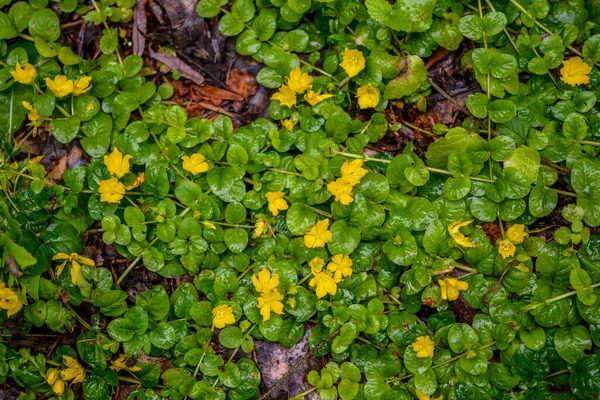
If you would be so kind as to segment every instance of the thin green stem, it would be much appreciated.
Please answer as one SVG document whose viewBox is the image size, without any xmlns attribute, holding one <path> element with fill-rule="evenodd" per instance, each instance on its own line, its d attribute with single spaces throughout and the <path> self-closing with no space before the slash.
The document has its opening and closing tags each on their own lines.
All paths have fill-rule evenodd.
<svg viewBox="0 0 600 400">
<path fill-rule="evenodd" d="M 553 303 L 564 299 L 574 295 L 578 292 L 576 291 L 571 291 L 560 295 L 546 300 L 542 302 L 534 303 L 523 307 L 520 309 L 524 312 L 531 311 L 543 306 L 549 305 Z M 593 289 L 600 286 L 600 282 L 595 284 L 588 286 Z"/>
<path fill-rule="evenodd" d="M 444 361 L 438 364 L 433 365 L 431 368 L 434 369 L 450 364 L 460 359 L 464 355 L 468 353 L 466 352 L 461 354 L 450 359 Z M 412 378 L 415 374 L 409 374 L 401 377 L 391 378 L 387 380 L 386 379 L 386 383 L 391 383 L 408 379 Z M 494 346 L 497 342 L 495 341 L 479 347 L 478 350 L 483 350 L 490 347 Z"/>
<path fill-rule="evenodd" d="M 571 371 L 568 369 L 564 369 L 562 370 L 556 371 L 548 375 L 544 378 L 544 380 L 549 378 L 557 376 L 563 374 L 568 373 Z"/>
<path fill-rule="evenodd" d="M 540 22 L 522 6 L 515 0 L 508 0 L 523 13 L 532 19 L 536 25 L 549 35 L 554 36 L 558 36 Z M 567 48 L 577 55 L 583 58 L 585 58 L 583 54 L 577 49 L 569 45 Z M 596 67 L 600 67 L 600 63 L 595 63 Z"/>
<path fill-rule="evenodd" d="M 433 133 L 418 127 L 406 121 L 401 121 L 400 123 L 407 126 L 412 129 L 416 130 L 429 136 L 435 137 L 438 136 Z"/>
<path fill-rule="evenodd" d="M 95 0 L 92 0 L 92 3 L 97 12 L 103 17 L 102 22 L 107 32 L 108 37 L 111 39 L 113 38 L 113 34 L 106 20 L 106 19 L 99 8 Z M 115 49 L 115 53 L 120 64 L 123 64 L 123 62 L 119 52 L 117 47 L 117 49 Z"/>
<path fill-rule="evenodd" d="M 592 141 L 580 140 L 582 141 L 578 141 L 579 144 L 600 147 L 600 142 L 596 142 Z"/>
<path fill-rule="evenodd" d="M 317 387 L 314 387 L 306 391 L 296 395 L 291 398 L 293 399 L 304 399 L 305 396 L 317 390 Z"/>
<path fill-rule="evenodd" d="M 85 328 L 89 330 L 93 329 L 91 325 L 80 316 L 77 313 L 71 306 L 69 303 L 64 303 L 65 306 L 69 311 Z"/>
<path fill-rule="evenodd" d="M 562 190 L 546 186 L 545 185 L 545 189 L 547 189 L 555 191 L 556 193 L 566 195 L 566 196 L 577 197 L 577 195 L 576 193 Z"/>
<path fill-rule="evenodd" d="M 362 159 L 368 162 L 370 161 L 377 162 L 386 163 L 390 163 L 392 160 L 373 158 L 363 154 L 362 156 L 357 154 L 350 153 L 344 152 L 335 152 L 335 154 L 341 155 L 346 157 L 358 159 Z M 428 171 L 435 173 L 451 176 L 455 175 L 449 171 L 430 167 L 426 167 Z M 492 179 L 483 178 L 468 176 L 467 178 L 471 179 L 471 180 L 489 183 L 493 183 L 496 182 Z"/>
<path fill-rule="evenodd" d="M 116 283 L 119 285 L 122 283 L 125 278 L 141 260 L 142 259 L 142 255 L 140 255 L 132 262 L 118 279 Z M 184 209 L 180 214 L 180 217 L 183 217 L 192 210 L 189 206 L 188 208 Z M 149 244 L 149 248 L 151 247 L 155 244 L 159 237 L 155 237 Z"/>
<path fill-rule="evenodd" d="M 304 177 L 302 174 L 288 171 L 274 168 L 269 168 L 270 171 L 278 172 L 281 173 L 296 176 L 300 177 Z"/>
</svg>

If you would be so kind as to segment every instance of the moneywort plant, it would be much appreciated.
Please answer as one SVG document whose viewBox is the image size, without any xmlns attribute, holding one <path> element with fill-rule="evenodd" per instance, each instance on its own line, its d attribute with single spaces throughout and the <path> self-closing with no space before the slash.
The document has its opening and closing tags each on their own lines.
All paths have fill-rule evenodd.
<svg viewBox="0 0 600 400">
<path fill-rule="evenodd" d="M 0 379 L 20 389 L 19 399 L 114 399 L 122 385 L 132 386 L 127 399 L 255 399 L 268 396 L 252 354 L 256 340 L 292 347 L 308 333 L 309 354 L 324 360 L 322 368 L 307 375 L 308 392 L 288 394 L 302 398 L 313 392 L 323 399 L 592 399 L 600 394 L 600 167 L 599 161 L 600 1 L 506 0 L 501 1 L 403 0 L 329 1 L 315 0 L 199 0 L 197 17 L 216 19 L 220 33 L 234 38 L 236 51 L 263 64 L 257 81 L 272 92 L 268 116 L 236 128 L 228 115 L 210 119 L 189 117 L 184 104 L 169 100 L 175 91 L 169 82 L 157 86 L 151 79 L 153 64 L 124 47 L 135 0 L 0 1 L 0 189 L 1 310 Z M 401 134 L 393 111 L 402 108 L 426 111 L 428 94 L 439 91 L 463 113 L 455 126 L 434 125 L 432 133 L 413 126 L 431 139 L 424 155 L 411 143 L 394 152 L 373 150 L 379 141 Z M 428 76 L 425 60 L 437 51 L 456 51 L 468 48 L 460 62 L 478 84 L 463 106 Z M 27 146 L 40 135 L 64 144 L 79 143 L 89 161 L 52 178 Z M 61 40 L 61 24 L 75 14 L 100 27 L 99 57 L 84 60 Z M 127 261 L 118 274 L 85 249 L 93 232 Z M 146 269 L 165 280 L 135 296 L 121 289 L 136 271 Z M 23 337 L 38 332 L 70 338 L 49 349 Z"/>
</svg>

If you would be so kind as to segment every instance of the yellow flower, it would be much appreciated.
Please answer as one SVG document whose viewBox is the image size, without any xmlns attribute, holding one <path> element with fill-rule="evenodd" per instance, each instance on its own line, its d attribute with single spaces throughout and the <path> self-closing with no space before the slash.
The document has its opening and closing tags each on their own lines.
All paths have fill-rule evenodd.
<svg viewBox="0 0 600 400">
<path fill-rule="evenodd" d="M 61 379 L 57 380 L 52 385 L 52 390 L 59 396 L 63 394 L 65 390 L 65 381 Z"/>
<path fill-rule="evenodd" d="M 127 155 L 123 156 L 120 152 L 117 147 L 114 147 L 112 153 L 104 156 L 104 163 L 112 177 L 115 176 L 118 178 L 122 177 L 130 171 L 130 164 L 129 160 L 133 157 L 131 155 Z"/>
<path fill-rule="evenodd" d="M 288 87 L 296 93 L 300 94 L 309 89 L 311 85 L 312 77 L 306 73 L 302 73 L 300 66 L 295 68 L 297 69 L 292 70 L 289 77 L 285 79 Z"/>
<path fill-rule="evenodd" d="M 320 221 L 319 221 L 305 234 L 304 238 L 304 242 L 307 248 L 311 248 L 324 247 L 325 244 L 330 242 L 333 240 L 331 231 L 328 230 L 329 224 L 329 219 L 325 219 Z"/>
<path fill-rule="evenodd" d="M 471 248 L 477 246 L 473 243 L 459 231 L 460 228 L 469 225 L 474 221 L 470 220 L 465 222 L 457 221 L 450 223 L 448 227 L 448 231 L 449 233 L 456 243 L 463 247 Z"/>
<path fill-rule="evenodd" d="M 309 261 L 309 265 L 313 274 L 316 274 L 322 271 L 323 267 L 324 267 L 325 261 L 323 258 L 317 257 L 315 257 Z"/>
<path fill-rule="evenodd" d="M 0 289 L 0 308 L 6 310 L 9 317 L 19 312 L 23 306 L 23 304 L 18 297 L 16 293 L 11 289 L 7 287 L 4 287 L 4 283 Z"/>
<path fill-rule="evenodd" d="M 295 298 L 287 298 L 289 299 L 285 302 L 293 309 L 295 309 L 296 306 L 296 302 Z"/>
<path fill-rule="evenodd" d="M 291 119 L 287 119 L 282 121 L 282 127 L 286 129 L 287 131 L 291 131 L 294 127 L 295 124 Z"/>
<path fill-rule="evenodd" d="M 21 64 L 17 62 L 14 71 L 9 71 L 15 81 L 24 84 L 28 84 L 32 83 L 35 78 L 37 74 L 35 67 L 29 63 L 24 64 L 26 65 L 21 66 Z"/>
<path fill-rule="evenodd" d="M 424 358 L 433 357 L 434 353 L 434 343 L 429 336 L 421 336 L 417 337 L 414 343 L 412 343 L 412 347 L 416 354 L 417 358 Z"/>
<path fill-rule="evenodd" d="M 112 179 L 104 180 L 99 182 L 99 187 L 98 191 L 101 195 L 100 199 L 102 202 L 115 203 L 119 203 L 126 191 L 125 186 L 115 178 L 110 178 Z"/>
<path fill-rule="evenodd" d="M 440 397 L 435 398 L 431 398 L 431 396 L 427 394 L 425 394 L 416 389 L 416 391 L 415 392 L 418 399 L 419 400 L 443 400 L 443 395 L 438 396 Z"/>
<path fill-rule="evenodd" d="M 85 377 L 85 373 L 83 368 L 78 362 L 78 361 L 68 356 L 64 355 L 63 357 L 63 361 L 67 367 L 66 369 L 62 370 L 60 374 L 63 379 L 68 381 L 72 380 L 72 384 L 78 383 L 82 383 Z"/>
<path fill-rule="evenodd" d="M 94 261 L 86 257 L 78 255 L 77 253 L 71 253 L 70 255 L 65 253 L 57 253 L 52 259 L 53 261 L 60 260 L 64 260 L 63 263 L 56 269 L 57 276 L 61 275 L 67 262 L 71 262 L 71 279 L 73 284 L 76 286 L 81 269 L 80 263 L 90 266 L 94 266 L 95 265 Z"/>
<path fill-rule="evenodd" d="M 314 106 L 324 100 L 330 98 L 335 96 L 331 94 L 326 94 L 320 95 L 320 91 L 316 92 L 312 90 L 309 90 L 304 96 L 305 101 L 306 101 L 312 106 Z"/>
<path fill-rule="evenodd" d="M 334 197 L 335 201 L 340 201 L 343 205 L 347 205 L 353 202 L 352 191 L 352 186 L 347 179 L 339 178 L 332 182 L 327 185 L 327 189 Z"/>
<path fill-rule="evenodd" d="M 129 367 L 127 364 L 127 360 L 126 355 L 122 354 L 115 360 L 111 362 L 113 364 L 110 366 L 110 370 L 111 369 L 118 372 L 124 369 L 133 372 L 141 371 L 141 368 L 134 364 L 133 366 Z"/>
<path fill-rule="evenodd" d="M 233 310 L 231 306 L 225 305 L 220 305 L 215 307 L 212 311 L 213 319 L 213 324 L 215 328 L 221 329 L 228 325 L 235 323 L 235 317 L 233 314 Z"/>
<path fill-rule="evenodd" d="M 280 282 L 279 279 L 279 274 L 274 274 L 271 278 L 271 272 L 265 268 L 260 271 L 258 275 L 252 275 L 252 282 L 254 286 L 256 291 L 260 293 L 268 293 L 273 290 L 277 288 Z"/>
<path fill-rule="evenodd" d="M 501 240 L 497 243 L 499 244 L 498 249 L 499 254 L 505 259 L 508 257 L 512 256 L 515 254 L 516 248 L 514 244 L 508 239 L 503 239 L 505 240 Z"/>
<path fill-rule="evenodd" d="M 40 163 L 45 157 L 44 155 L 40 155 L 40 156 L 35 157 L 27 160 L 27 164 L 26 166 L 29 171 L 31 171 L 34 166 Z"/>
<path fill-rule="evenodd" d="M 71 93 L 72 93 L 74 86 L 73 82 L 63 75 L 58 75 L 52 80 L 46 77 L 45 81 L 48 88 L 53 92 L 56 97 L 62 97 L 66 96 Z"/>
<path fill-rule="evenodd" d="M 352 260 L 346 255 L 339 254 L 332 257 L 327 267 L 327 270 L 334 273 L 333 279 L 337 282 L 341 282 L 342 277 L 350 277 L 352 274 Z"/>
<path fill-rule="evenodd" d="M 288 210 L 288 205 L 285 199 L 284 200 L 285 193 L 281 192 L 266 192 L 265 196 L 268 202 L 268 207 L 270 211 L 274 216 L 278 215 L 280 210 Z"/>
<path fill-rule="evenodd" d="M 368 170 L 362 168 L 363 164 L 363 159 L 356 159 L 349 163 L 346 159 L 341 168 L 341 172 L 342 176 L 352 187 L 358 185 L 363 177 L 367 174 Z"/>
<path fill-rule="evenodd" d="M 335 296 L 337 290 L 337 286 L 335 280 L 329 275 L 323 272 L 317 272 L 314 276 L 309 283 L 309 286 L 312 287 L 316 286 L 316 294 L 319 299 L 323 297 L 328 293 Z"/>
<path fill-rule="evenodd" d="M 379 103 L 380 98 L 380 94 L 378 90 L 370 84 L 365 85 L 361 87 L 357 90 L 357 95 L 359 108 L 363 109 L 376 107 Z"/>
<path fill-rule="evenodd" d="M 79 95 L 87 92 L 91 90 L 92 86 L 90 84 L 92 79 L 93 78 L 89 76 L 86 76 L 79 78 L 74 82 L 73 89 L 73 94 L 75 95 Z"/>
<path fill-rule="evenodd" d="M 516 224 L 507 229 L 507 236 L 510 241 L 515 244 L 519 244 L 523 242 L 525 237 L 529 234 L 528 233 L 524 231 L 524 225 L 522 224 Z"/>
<path fill-rule="evenodd" d="M 346 48 L 343 55 L 343 61 L 339 65 L 343 68 L 350 78 L 355 76 L 361 71 L 365 68 L 365 59 L 363 55 L 360 51 Z"/>
<path fill-rule="evenodd" d="M 268 321 L 271 315 L 271 311 L 272 311 L 278 314 L 283 314 L 283 304 L 281 301 L 284 297 L 277 289 L 267 292 L 262 292 L 260 297 L 258 297 L 258 302 L 257 306 L 259 309 L 264 321 Z"/>
<path fill-rule="evenodd" d="M 278 100 L 281 105 L 288 107 L 292 107 L 296 105 L 296 92 L 286 85 L 285 84 L 280 87 L 278 92 L 274 93 L 271 98 L 271 100 Z"/>
<path fill-rule="evenodd" d="M 58 370 L 54 368 L 52 368 L 47 371 L 47 373 L 46 382 L 50 385 L 54 384 L 54 383 L 60 376 L 60 374 Z"/>
<path fill-rule="evenodd" d="M 437 282 L 440 288 L 441 294 L 442 299 L 452 301 L 458 299 L 460 292 L 467 290 L 469 286 L 468 283 L 451 277 L 446 278 L 442 279 Z"/>
<path fill-rule="evenodd" d="M 26 101 L 23 101 L 22 104 L 28 111 L 28 112 L 27 116 L 30 121 L 30 123 L 26 125 L 29 126 L 33 128 L 33 135 L 34 137 L 37 133 L 37 129 L 41 124 L 42 122 L 41 117 L 37 111 L 32 105 L 32 104 Z"/>
<path fill-rule="evenodd" d="M 568 60 L 563 61 L 563 66 L 560 71 L 561 75 L 561 80 L 567 84 L 573 86 L 584 84 L 588 84 L 590 80 L 589 76 L 588 76 L 592 69 L 592 67 L 582 61 L 581 57 L 573 57 Z"/>
<path fill-rule="evenodd" d="M 205 228 L 213 230 L 216 230 L 216 228 L 215 224 L 209 221 L 202 221 L 203 224 Z"/>
<path fill-rule="evenodd" d="M 138 187 L 145 182 L 145 176 L 144 172 L 140 172 L 136 178 L 133 184 L 125 187 L 126 190 L 131 190 Z"/>
<path fill-rule="evenodd" d="M 182 156 L 183 164 L 183 169 L 195 175 L 199 173 L 207 172 L 209 169 L 209 165 L 205 160 L 205 156 L 200 153 L 196 153 L 189 156 Z"/>
<path fill-rule="evenodd" d="M 255 226 L 252 236 L 253 239 L 261 236 L 266 233 L 267 233 L 269 225 L 267 220 L 263 217 L 258 217 Z"/>
</svg>

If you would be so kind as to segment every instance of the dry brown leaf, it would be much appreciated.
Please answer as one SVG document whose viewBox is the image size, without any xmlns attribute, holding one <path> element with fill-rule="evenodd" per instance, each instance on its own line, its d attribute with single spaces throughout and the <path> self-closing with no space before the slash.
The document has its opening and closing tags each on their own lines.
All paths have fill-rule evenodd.
<svg viewBox="0 0 600 400">
<path fill-rule="evenodd" d="M 222 103 L 222 101 L 240 101 L 244 99 L 241 95 L 210 85 L 201 86 L 193 85 L 192 87 L 194 92 L 199 95 L 205 99 L 209 100 L 217 105 Z"/>
<path fill-rule="evenodd" d="M 63 173 L 64 173 L 67 168 L 68 159 L 68 155 L 64 155 L 66 156 L 61 157 L 51 171 L 49 171 L 46 175 L 46 179 L 51 181 L 58 182 L 62 180 Z"/>
<path fill-rule="evenodd" d="M 232 91 L 239 94 L 245 98 L 252 96 L 256 94 L 258 86 L 257 85 L 256 77 L 246 72 L 241 71 L 237 68 L 233 68 L 229 74 L 227 84 Z"/>
</svg>

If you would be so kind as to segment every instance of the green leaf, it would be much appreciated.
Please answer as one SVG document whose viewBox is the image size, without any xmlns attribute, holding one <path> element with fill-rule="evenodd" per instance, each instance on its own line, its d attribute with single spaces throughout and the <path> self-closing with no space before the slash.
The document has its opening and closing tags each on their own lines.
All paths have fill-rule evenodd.
<svg viewBox="0 0 600 400">
<path fill-rule="evenodd" d="M 32 36 L 37 37 L 50 42 L 56 41 L 59 37 L 61 32 L 60 29 L 60 22 L 56 13 L 47 8 L 42 8 L 34 13 L 29 20 L 29 31 Z"/>
<path fill-rule="evenodd" d="M 397 1 L 393 7 L 386 0 L 367 0 L 365 3 L 367 7 L 369 14 L 374 20 L 385 24 L 393 29 L 408 32 L 424 32 L 431 26 L 432 20 L 433 10 L 436 4 L 435 0 L 403 0 Z"/>
<path fill-rule="evenodd" d="M 293 203 L 290 207 L 286 215 L 286 224 L 291 234 L 296 236 L 305 234 L 316 222 L 316 215 L 310 207 L 302 203 Z"/>
<path fill-rule="evenodd" d="M 592 349 L 592 343 L 590 335 L 586 327 L 580 325 L 570 327 L 560 328 L 555 332 L 554 339 L 554 345 L 556 350 L 561 357 L 570 364 L 574 364 L 584 355 L 584 351 Z"/>
<path fill-rule="evenodd" d="M 398 99 L 411 94 L 417 90 L 422 85 L 427 81 L 427 71 L 421 58 L 417 56 L 406 56 L 398 59 L 398 66 L 399 76 L 387 83 L 384 92 L 384 99 Z M 385 0 L 376 0 L 380 2 Z M 395 6 L 400 7 L 398 3 Z"/>
<path fill-rule="evenodd" d="M 54 136 L 60 143 L 66 144 L 72 141 L 77 135 L 79 131 L 80 127 L 80 118 L 74 115 L 70 117 L 65 119 L 53 119 L 51 125 L 51 129 Z"/>
<path fill-rule="evenodd" d="M 230 349 L 234 349 L 240 346 L 242 342 L 242 338 L 243 336 L 241 330 L 236 326 L 229 326 L 222 329 L 219 333 L 218 338 L 220 343 L 225 347 Z"/>
</svg>

